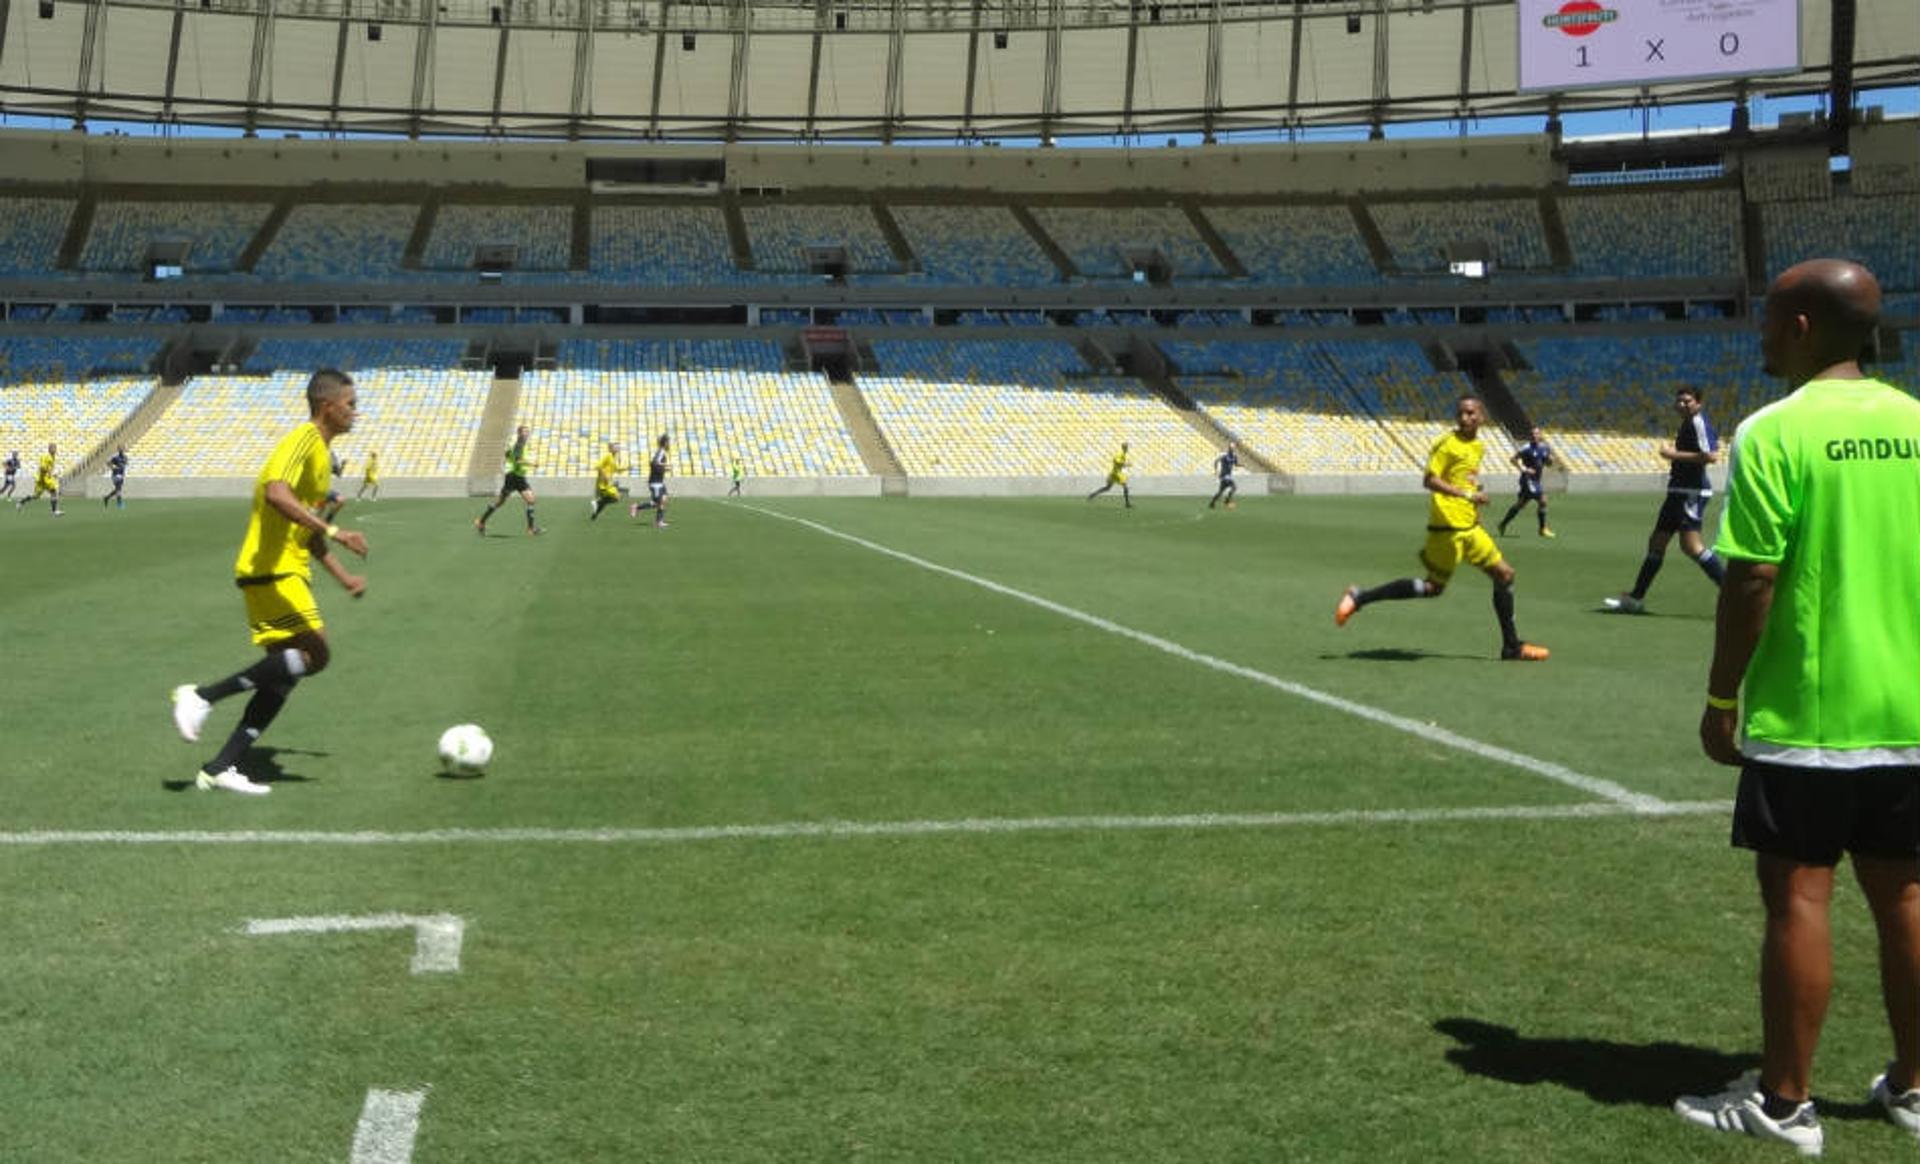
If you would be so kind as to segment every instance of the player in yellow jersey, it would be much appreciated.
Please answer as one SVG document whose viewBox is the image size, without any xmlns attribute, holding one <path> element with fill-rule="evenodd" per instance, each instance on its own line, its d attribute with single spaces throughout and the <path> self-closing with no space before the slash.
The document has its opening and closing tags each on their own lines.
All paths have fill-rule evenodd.
<svg viewBox="0 0 1920 1164">
<path fill-rule="evenodd" d="M 323 671 L 331 660 L 323 623 L 310 588 L 311 560 L 318 560 L 355 599 L 365 593 L 366 579 L 348 572 L 329 551 L 330 540 L 364 558 L 368 548 L 363 534 L 329 524 L 314 512 L 328 494 L 331 483 L 330 442 L 353 428 L 358 399 L 352 378 L 334 369 L 322 369 L 311 377 L 306 393 L 311 418 L 279 441 L 255 483 L 248 529 L 235 565 L 236 583 L 244 597 L 253 643 L 266 651 L 265 658 L 226 678 L 204 686 L 182 685 L 172 692 L 175 727 L 186 740 L 197 741 L 214 704 L 242 691 L 253 691 L 238 726 L 217 755 L 196 773 L 195 786 L 262 796 L 271 786 L 248 779 L 237 767 L 247 751 L 277 716 L 300 678 Z"/>
<path fill-rule="evenodd" d="M 1501 659 L 1535 661 L 1547 659 L 1548 649 L 1522 641 L 1515 628 L 1513 590 L 1515 573 L 1480 522 L 1479 510 L 1489 501 L 1477 478 L 1484 451 L 1478 433 L 1486 417 L 1481 399 L 1465 394 L 1456 403 L 1456 428 L 1436 441 L 1430 452 L 1423 483 L 1430 495 L 1428 533 L 1420 558 L 1426 572 L 1425 578 L 1404 578 L 1367 590 L 1351 585 L 1338 601 L 1334 621 L 1343 628 L 1360 608 L 1376 601 L 1439 597 L 1461 561 L 1481 569 L 1492 580 L 1494 607 L 1502 635 Z"/>
<path fill-rule="evenodd" d="M 380 475 L 379 454 L 377 450 L 368 452 L 363 469 L 363 481 L 356 495 L 356 500 L 362 499 L 371 488 L 372 494 L 371 500 L 378 501 L 380 489 Z"/>
<path fill-rule="evenodd" d="M 44 495 L 49 497 L 53 517 L 65 516 L 59 504 L 59 481 L 55 474 L 57 457 L 57 444 L 49 441 L 46 453 L 41 457 L 31 496 L 16 500 L 16 512 Z"/>
<path fill-rule="evenodd" d="M 615 482 L 615 476 L 626 469 L 619 460 L 621 450 L 617 442 L 609 441 L 606 445 L 606 452 L 596 465 L 595 497 L 592 504 L 591 520 L 596 520 L 602 511 L 609 506 L 618 504 L 621 494 Z"/>
<path fill-rule="evenodd" d="M 1122 490 L 1125 508 L 1132 508 L 1129 490 L 1127 484 L 1127 471 L 1131 464 L 1128 443 L 1123 442 L 1118 453 L 1113 458 L 1105 483 L 1086 497 L 1089 502 L 1118 485 Z"/>
</svg>

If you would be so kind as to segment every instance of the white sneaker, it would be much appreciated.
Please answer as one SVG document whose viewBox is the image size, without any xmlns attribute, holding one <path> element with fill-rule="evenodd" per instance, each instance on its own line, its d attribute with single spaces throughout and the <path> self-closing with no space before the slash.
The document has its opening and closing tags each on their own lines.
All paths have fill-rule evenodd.
<svg viewBox="0 0 1920 1164">
<path fill-rule="evenodd" d="M 265 795 L 271 792 L 271 785 L 252 781 L 235 768 L 230 767 L 217 774 L 211 774 L 201 771 L 196 774 L 195 784 L 199 790 L 206 791 L 218 789 L 248 795 Z"/>
<path fill-rule="evenodd" d="M 212 707 L 210 703 L 197 695 L 194 685 L 186 684 L 175 688 L 172 695 L 174 721 L 182 738 L 190 742 L 198 740 Z"/>
<path fill-rule="evenodd" d="M 1920 1087 L 1910 1089 L 1897 1096 L 1892 1093 L 1887 1083 L 1887 1074 L 1883 1072 L 1873 1080 L 1870 1092 L 1870 1102 L 1880 1105 L 1895 1125 L 1916 1137 L 1920 1137 Z"/>
<path fill-rule="evenodd" d="M 1623 613 L 1640 614 L 1645 612 L 1644 601 L 1634 597 L 1630 594 L 1623 594 L 1603 599 L 1603 604 L 1607 610 Z"/>
<path fill-rule="evenodd" d="M 1819 1156 L 1823 1153 L 1824 1136 L 1812 1103 L 1803 1101 L 1791 1115 L 1779 1120 L 1770 1119 L 1763 1110 L 1763 1097 L 1758 1085 L 1758 1071 L 1740 1077 L 1718 1094 L 1706 1096 L 1682 1096 L 1675 1101 L 1673 1110 L 1688 1122 L 1717 1131 L 1739 1133 L 1758 1138 L 1778 1141 L 1791 1145 L 1802 1156 Z"/>
</svg>

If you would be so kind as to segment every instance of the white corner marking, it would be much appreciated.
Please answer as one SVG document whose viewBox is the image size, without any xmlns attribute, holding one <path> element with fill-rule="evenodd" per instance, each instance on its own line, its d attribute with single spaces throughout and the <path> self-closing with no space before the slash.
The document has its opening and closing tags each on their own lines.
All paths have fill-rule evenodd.
<svg viewBox="0 0 1920 1164">
<path fill-rule="evenodd" d="M 416 944 L 410 970 L 414 974 L 459 972 L 465 920 L 452 914 L 417 915 L 390 913 L 358 916 L 316 916 L 247 920 L 244 932 L 251 936 L 371 931 L 410 928 L 416 931 Z"/>
</svg>

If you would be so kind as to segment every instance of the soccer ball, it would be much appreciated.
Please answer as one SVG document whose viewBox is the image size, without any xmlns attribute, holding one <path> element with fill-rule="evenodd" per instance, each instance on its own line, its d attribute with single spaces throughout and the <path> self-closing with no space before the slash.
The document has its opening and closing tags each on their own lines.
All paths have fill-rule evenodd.
<svg viewBox="0 0 1920 1164">
<path fill-rule="evenodd" d="M 439 738 L 438 753 L 447 770 L 459 775 L 476 775 L 483 771 L 493 755 L 493 743 L 483 728 L 474 724 L 461 724 L 446 729 Z"/>
</svg>

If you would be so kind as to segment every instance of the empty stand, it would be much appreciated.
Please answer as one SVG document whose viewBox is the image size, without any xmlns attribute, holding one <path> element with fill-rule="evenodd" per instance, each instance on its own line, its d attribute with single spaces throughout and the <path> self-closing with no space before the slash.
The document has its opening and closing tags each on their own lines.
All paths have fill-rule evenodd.
<svg viewBox="0 0 1920 1164">
<path fill-rule="evenodd" d="M 1135 269 L 1129 253 L 1139 251 L 1157 251 L 1166 262 L 1173 276 L 1189 278 L 1224 278 L 1226 273 L 1184 212 L 1173 207 L 1033 207 L 1032 216 L 1069 256 L 1081 275 L 1091 278 L 1130 278 Z"/>
<path fill-rule="evenodd" d="M 1206 216 L 1255 282 L 1285 286 L 1368 284 L 1381 281 L 1346 205 L 1208 207 Z"/>
<path fill-rule="evenodd" d="M 641 474 L 658 434 L 672 436 L 672 471 L 683 475 L 723 477 L 736 456 L 751 476 L 800 477 L 864 476 L 866 470 L 822 374 L 786 372 L 778 345 L 754 340 L 664 341 L 578 340 L 560 344 L 557 370 L 528 372 L 522 376 L 519 423 L 528 425 L 542 476 L 581 477 L 590 475 L 608 440 L 620 442 L 628 464 Z"/>
<path fill-rule="evenodd" d="M 1009 208 L 997 206 L 895 205 L 889 208 L 925 274 L 933 282 L 1017 287 L 1042 285 L 1058 280 L 1057 270 Z"/>
<path fill-rule="evenodd" d="M 87 271 L 141 272 L 153 247 L 182 247 L 182 268 L 190 273 L 232 272 L 247 245 L 274 208 L 267 202 L 168 202 L 102 200 L 97 206 L 78 266 Z"/>
<path fill-rule="evenodd" d="M 1061 476 L 1084 478 L 1102 476 L 1121 442 L 1129 442 L 1135 474 L 1206 474 L 1216 453 L 1211 445 L 1138 380 L 1119 376 L 1083 377 L 1087 365 L 1067 342 L 967 342 L 882 340 L 873 345 L 881 370 L 857 380 L 876 422 L 909 476 L 944 477 Z"/>
<path fill-rule="evenodd" d="M 593 273 L 669 285 L 727 284 L 750 278 L 750 273 L 739 271 L 734 264 L 723 211 L 719 207 L 677 206 L 595 207 L 591 217 L 590 265 Z"/>
<path fill-rule="evenodd" d="M 1469 201 L 1373 202 L 1368 208 L 1400 272 L 1447 272 L 1449 264 L 1448 247 L 1483 242 L 1490 246 L 1497 268 L 1544 271 L 1552 263 L 1536 200 L 1507 198 Z"/>
<path fill-rule="evenodd" d="M 308 204 L 295 206 L 255 265 L 254 272 L 265 279 L 338 282 L 397 278 L 408 240 L 420 211 L 418 205 L 357 203 L 353 204 Z"/>
<path fill-rule="evenodd" d="M 1588 276 L 1643 278 L 1734 277 L 1742 272 L 1740 197 L 1738 190 L 1728 189 L 1685 189 L 1560 195 L 1559 205 L 1572 250 L 1575 273 Z"/>
</svg>

